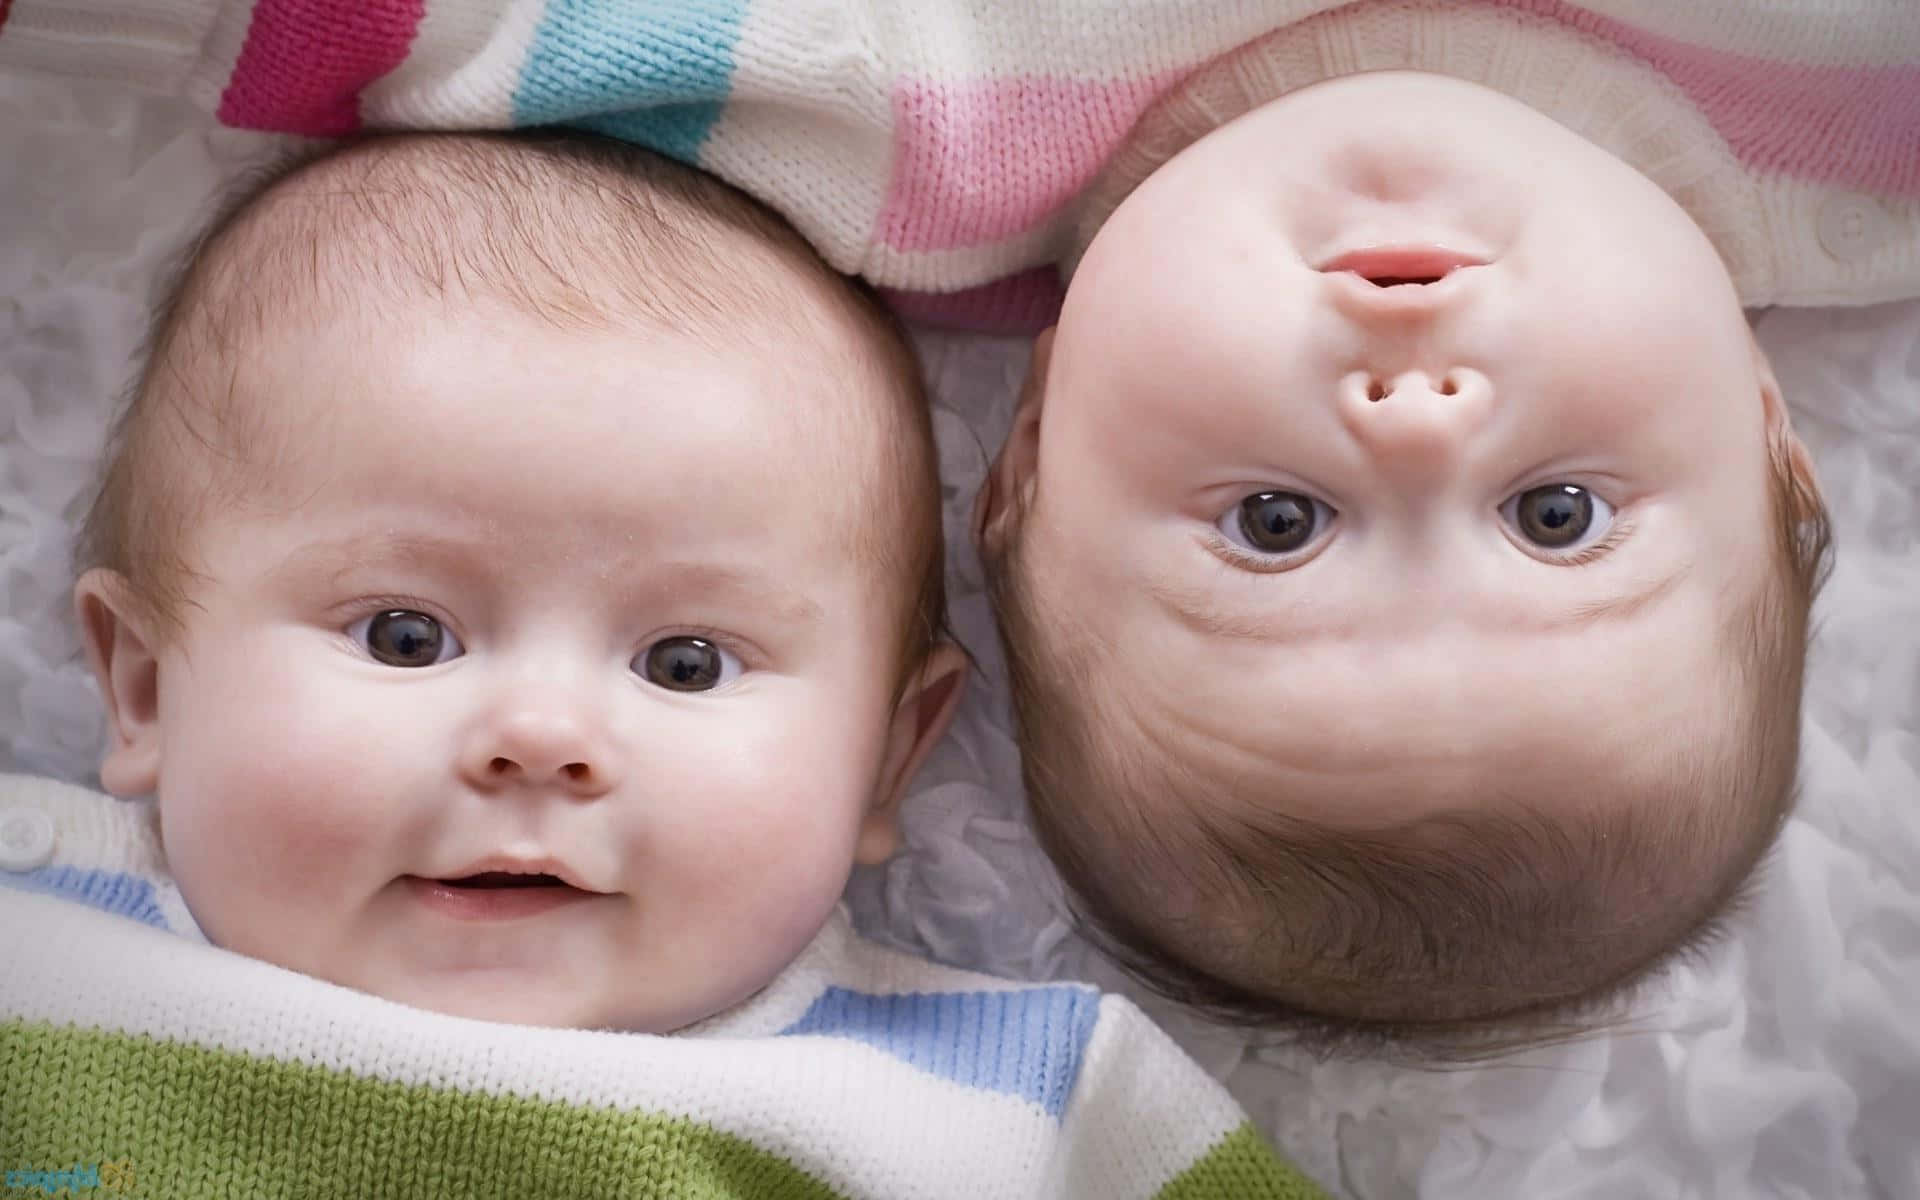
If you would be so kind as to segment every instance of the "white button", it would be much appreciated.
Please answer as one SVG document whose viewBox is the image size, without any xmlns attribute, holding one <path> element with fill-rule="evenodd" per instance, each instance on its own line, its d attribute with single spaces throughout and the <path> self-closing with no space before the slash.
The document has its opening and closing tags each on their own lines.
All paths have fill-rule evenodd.
<svg viewBox="0 0 1920 1200">
<path fill-rule="evenodd" d="M 1843 262 L 1852 262 L 1871 254 L 1885 243 L 1890 225 L 1889 216 L 1876 201 L 1866 196 L 1847 194 L 1832 197 L 1823 204 L 1817 216 L 1816 234 L 1823 248 L 1834 258 Z"/>
<path fill-rule="evenodd" d="M 43 866 L 51 859 L 55 844 L 55 825 L 46 813 L 34 808 L 19 807 L 0 811 L 0 871 L 25 872 Z"/>
</svg>

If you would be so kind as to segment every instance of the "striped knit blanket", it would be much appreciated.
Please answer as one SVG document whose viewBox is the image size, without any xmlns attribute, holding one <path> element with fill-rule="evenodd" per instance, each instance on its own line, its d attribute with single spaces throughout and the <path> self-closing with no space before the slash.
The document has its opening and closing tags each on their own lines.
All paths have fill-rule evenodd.
<svg viewBox="0 0 1920 1200">
<path fill-rule="evenodd" d="M 1726 228 L 1712 228 L 1747 303 L 1862 303 L 1920 293 L 1920 5 L 1897 0 L 1686 0 L 1127 0 L 397 0 L 0 0 L 0 65 L 114 81 L 188 96 L 231 125 L 329 136 L 371 127 L 492 128 L 568 122 L 645 144 L 715 172 L 782 210 L 837 269 L 867 276 L 911 316 L 988 328 L 1036 328 L 1056 309 L 1062 287 L 1053 267 L 1086 232 L 1085 196 L 1150 115 L 1208 65 L 1259 46 L 1232 67 L 1236 85 L 1271 97 L 1321 79 L 1367 69 L 1412 68 L 1465 77 L 1517 96 L 1638 165 L 1682 199 L 1708 175 Z M 1665 178 L 1641 157 L 1649 153 L 1670 164 Z M 1675 131 L 1690 144 L 1676 161 Z"/>
<path fill-rule="evenodd" d="M 152 808 L 45 781 L 0 775 L 0 1173 L 5 1189 L 122 1189 L 135 1196 L 331 1197 L 638 1196 L 865 1198 L 1131 1197 L 1307 1200 L 1321 1193 L 1271 1152 L 1227 1094 L 1127 1001 L 1074 984 L 1023 985 L 936 966 L 863 942 L 839 915 L 790 970 L 750 1002 L 672 1037 L 498 1025 L 413 1009 L 220 950 L 201 941 L 158 863 Z"/>
</svg>

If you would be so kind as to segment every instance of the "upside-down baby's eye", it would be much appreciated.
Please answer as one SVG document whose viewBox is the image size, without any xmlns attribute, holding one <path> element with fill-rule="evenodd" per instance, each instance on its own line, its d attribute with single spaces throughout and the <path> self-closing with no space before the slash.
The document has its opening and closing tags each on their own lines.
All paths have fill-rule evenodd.
<svg viewBox="0 0 1920 1200">
<path fill-rule="evenodd" d="M 1297 554 L 1312 545 L 1332 523 L 1334 511 L 1323 502 L 1303 494 L 1278 489 L 1249 494 L 1221 515 L 1216 527 L 1234 545 L 1258 555 L 1282 558 Z"/>
<path fill-rule="evenodd" d="M 1576 550 L 1603 537 L 1613 524 L 1614 509 L 1609 503 L 1584 486 L 1556 483 L 1530 488 L 1511 497 L 1502 505 L 1502 515 L 1513 530 L 1527 543 L 1545 550 L 1558 551 Z"/>
</svg>

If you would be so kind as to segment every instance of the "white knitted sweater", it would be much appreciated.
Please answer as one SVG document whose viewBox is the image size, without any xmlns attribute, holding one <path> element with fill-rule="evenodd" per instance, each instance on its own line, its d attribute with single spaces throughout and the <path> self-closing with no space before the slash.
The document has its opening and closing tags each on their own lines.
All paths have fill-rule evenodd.
<svg viewBox="0 0 1920 1200">
<path fill-rule="evenodd" d="M 1747 304 L 1865 303 L 1920 293 L 1920 5 L 1901 0 L 1356 0 L 696 0 L 14 0 L 0 12 L 0 65 L 117 81 L 188 95 L 230 124 L 323 136 L 374 127 L 496 128 L 564 121 L 644 143 L 716 172 L 782 210 L 835 266 L 881 284 L 910 315 L 984 327 L 1031 328 L 1048 320 L 1061 294 L 1057 271 L 1129 186 L 1183 143 L 1255 103 L 1328 77 L 1388 67 L 1436 71 L 1502 89 L 1608 148 L 1671 190 L 1715 239 Z"/>
</svg>

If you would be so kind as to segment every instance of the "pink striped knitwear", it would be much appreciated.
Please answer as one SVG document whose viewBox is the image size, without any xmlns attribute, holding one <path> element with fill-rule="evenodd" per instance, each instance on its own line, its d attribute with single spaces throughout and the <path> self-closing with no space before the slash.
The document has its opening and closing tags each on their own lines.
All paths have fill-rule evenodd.
<svg viewBox="0 0 1920 1200">
<path fill-rule="evenodd" d="M 1859 303 L 1913 294 L 1920 285 L 1920 113 L 1911 97 L 1920 95 L 1920 68 L 1791 66 L 1767 91 L 1760 87 L 1761 60 L 1682 46 L 1573 9 L 1558 0 L 1502 0 L 1498 5 L 1401 0 L 1318 16 L 1257 39 L 1203 66 L 1158 99 L 1081 195 L 1063 262 L 1069 272 L 1108 215 L 1163 162 L 1216 127 L 1290 91 L 1356 70 L 1413 69 L 1469 79 L 1512 95 L 1626 160 L 1676 197 L 1714 241 L 1745 303 Z M 1525 29 L 1526 55 L 1511 53 L 1515 29 Z"/>
<path fill-rule="evenodd" d="M 921 319 L 1007 330 L 1045 324 L 1061 290 L 1034 274 L 1073 261 L 1105 214 L 1160 161 L 1223 121 L 1290 90 L 1351 72 L 1402 67 L 1457 76 L 1506 92 L 1607 148 L 1670 190 L 1716 241 L 1748 305 L 1864 303 L 1920 294 L 1920 5 L 1903 0 L 1700 0 L 1658 5 L 1642 0 L 896 0 L 718 0 L 637 8 L 627 0 L 11 0 L 0 20 L 0 67 L 110 80 L 186 96 L 231 124 L 309 134 L 376 128 L 495 128 L 564 121 L 643 143 L 712 171 L 782 211 L 835 268 L 865 276 Z"/>
</svg>

